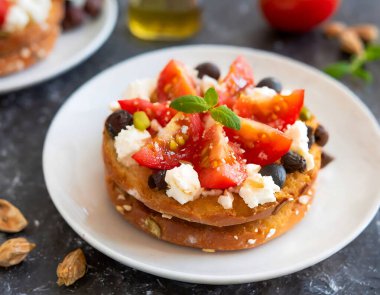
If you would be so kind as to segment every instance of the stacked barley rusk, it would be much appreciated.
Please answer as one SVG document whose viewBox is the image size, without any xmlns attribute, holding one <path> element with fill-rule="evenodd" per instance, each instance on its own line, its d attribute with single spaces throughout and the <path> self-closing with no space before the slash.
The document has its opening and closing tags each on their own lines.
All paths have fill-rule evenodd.
<svg viewBox="0 0 380 295">
<path fill-rule="evenodd" d="M 113 138 L 105 128 L 103 138 L 103 154 L 106 170 L 106 182 L 109 195 L 115 208 L 127 221 L 143 231 L 168 242 L 184 246 L 200 248 L 207 252 L 212 252 L 216 250 L 236 250 L 256 247 L 282 234 L 287 231 L 302 219 L 309 208 L 313 198 L 313 191 L 312 186 L 320 168 L 321 162 L 321 149 L 317 144 L 313 144 L 310 149 L 310 153 L 314 156 L 315 167 L 307 172 L 298 172 L 288 173 L 284 187 L 276 195 L 276 202 L 268 203 L 250 209 L 238 195 L 234 193 L 233 209 L 224 209 L 217 201 L 220 194 L 204 194 L 194 201 L 181 205 L 175 200 L 167 196 L 164 190 L 151 189 L 148 185 L 148 178 L 153 173 L 151 169 L 140 166 L 126 167 L 118 161 Z M 311 128 L 317 129 L 318 123 L 314 117 L 305 122 Z"/>
</svg>

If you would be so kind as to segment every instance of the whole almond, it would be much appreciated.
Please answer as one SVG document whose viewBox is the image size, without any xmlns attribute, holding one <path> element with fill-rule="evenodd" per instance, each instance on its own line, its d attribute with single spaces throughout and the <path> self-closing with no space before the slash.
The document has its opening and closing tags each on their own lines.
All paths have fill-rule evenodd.
<svg viewBox="0 0 380 295">
<path fill-rule="evenodd" d="M 57 266 L 57 275 L 58 279 L 57 284 L 60 286 L 64 285 L 69 286 L 75 283 L 76 281 L 84 276 L 86 272 L 87 263 L 83 251 L 80 249 L 76 249 L 68 254 L 61 263 Z"/>
<path fill-rule="evenodd" d="M 20 211 L 20 210 L 13 205 L 9 202 L 3 199 L 0 199 L 0 231 L 10 233 L 15 233 L 19 232 L 25 228 L 28 224 L 28 223 L 24 216 Z"/>
<path fill-rule="evenodd" d="M 372 42 L 378 39 L 379 33 L 378 27 L 374 25 L 370 24 L 359 24 L 348 28 L 358 34 L 361 39 L 366 42 Z"/>
<path fill-rule="evenodd" d="M 346 28 L 346 26 L 344 23 L 340 22 L 330 22 L 324 26 L 323 31 L 326 36 L 330 38 L 338 37 Z"/>
<path fill-rule="evenodd" d="M 361 55 L 364 51 L 364 45 L 362 41 L 359 37 L 354 31 L 350 30 L 344 30 L 339 36 L 340 45 L 342 50 L 350 54 L 359 55 Z"/>
<path fill-rule="evenodd" d="M 37 246 L 33 243 L 30 243 L 27 239 L 23 238 L 13 238 L 15 239 L 10 239 L 3 243 L 0 247 L 0 267 L 7 267 L 11 266 L 16 265 L 23 261 L 29 253 L 31 251 Z"/>
</svg>

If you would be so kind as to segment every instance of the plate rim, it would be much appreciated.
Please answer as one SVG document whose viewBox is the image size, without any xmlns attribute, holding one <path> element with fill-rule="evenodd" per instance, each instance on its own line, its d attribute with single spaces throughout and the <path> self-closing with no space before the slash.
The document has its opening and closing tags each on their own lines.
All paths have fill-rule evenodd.
<svg viewBox="0 0 380 295">
<path fill-rule="evenodd" d="M 364 103 L 357 95 L 346 86 L 314 67 L 292 58 L 268 51 L 246 47 L 226 45 L 204 44 L 190 45 L 174 46 L 151 51 L 132 56 L 113 65 L 99 73 L 87 81 L 72 93 L 55 115 L 47 132 L 43 148 L 42 161 L 45 183 L 50 197 L 58 211 L 64 219 L 76 233 L 93 247 L 107 256 L 123 264 L 141 271 L 169 279 L 192 283 L 219 285 L 232 284 L 237 284 L 267 280 L 279 277 L 300 271 L 318 263 L 326 259 L 346 246 L 356 238 L 368 225 L 372 221 L 380 207 L 380 190 L 377 195 L 377 205 L 367 212 L 365 216 L 357 226 L 354 231 L 334 247 L 320 253 L 307 261 L 286 267 L 253 275 L 252 274 L 238 275 L 202 275 L 190 274 L 185 272 L 168 270 L 147 264 L 121 254 L 98 241 L 97 239 L 89 235 L 56 204 L 56 200 L 51 193 L 52 189 L 48 184 L 46 175 L 47 167 L 46 153 L 45 152 L 55 122 L 60 115 L 76 96 L 81 91 L 89 84 L 108 72 L 112 71 L 135 58 L 153 54 L 159 54 L 166 51 L 197 50 L 207 50 L 238 51 L 242 56 L 246 52 L 254 52 L 267 57 L 279 58 L 295 64 L 314 74 L 318 74 L 326 83 L 330 83 L 351 98 L 352 102 L 365 114 L 377 135 L 379 143 L 380 141 L 380 127 L 375 117 Z"/>
<path fill-rule="evenodd" d="M 118 3 L 114 0 L 106 0 L 105 3 L 106 7 L 104 9 L 107 14 L 105 18 L 106 18 L 103 28 L 99 33 L 87 47 L 82 51 L 68 62 L 62 63 L 62 66 L 55 71 L 53 71 L 51 75 L 45 75 L 38 79 L 28 81 L 20 84 L 16 83 L 0 88 L 0 94 L 4 94 L 24 89 L 47 81 L 57 77 L 67 72 L 80 64 L 85 61 L 92 56 L 95 52 L 99 50 L 101 46 L 105 44 L 115 27 L 117 22 L 118 16 Z"/>
</svg>

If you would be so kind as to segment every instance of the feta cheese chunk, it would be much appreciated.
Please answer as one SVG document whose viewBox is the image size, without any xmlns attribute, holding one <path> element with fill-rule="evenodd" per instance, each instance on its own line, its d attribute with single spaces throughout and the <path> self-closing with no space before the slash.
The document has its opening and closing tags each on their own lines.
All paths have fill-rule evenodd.
<svg viewBox="0 0 380 295">
<path fill-rule="evenodd" d="M 257 167 L 261 167 L 257 165 L 249 164 L 248 163 L 247 168 L 248 176 L 241 186 L 239 191 L 239 195 L 243 198 L 244 202 L 251 208 L 257 207 L 259 205 L 267 203 L 276 201 L 275 193 L 280 191 L 280 187 L 275 184 L 271 176 L 262 176 L 258 171 Z"/>
<path fill-rule="evenodd" d="M 204 93 L 210 88 L 212 87 L 217 88 L 218 84 L 218 81 L 213 78 L 206 75 L 204 75 L 200 81 L 201 92 L 202 91 Z"/>
<path fill-rule="evenodd" d="M 231 192 L 225 190 L 223 195 L 220 195 L 218 198 L 218 203 L 225 209 L 232 209 L 233 207 L 233 202 L 234 198 Z"/>
<path fill-rule="evenodd" d="M 6 32 L 12 32 L 22 30 L 26 27 L 29 22 L 29 17 L 27 13 L 21 8 L 17 6 L 11 6 L 6 16 L 5 22 L 4 22 L 3 26 L 3 30 Z"/>
<path fill-rule="evenodd" d="M 248 96 L 254 97 L 256 99 L 270 99 L 274 97 L 277 93 L 272 89 L 268 87 L 264 86 L 265 87 L 249 87 L 245 90 L 245 94 Z"/>
<path fill-rule="evenodd" d="M 127 88 L 123 96 L 123 99 L 131 99 L 138 98 L 150 101 L 150 98 L 154 91 L 156 87 L 157 81 L 156 79 L 141 79 L 130 83 Z"/>
<path fill-rule="evenodd" d="M 182 205 L 199 197 L 201 190 L 201 186 L 198 177 L 198 173 L 194 169 L 192 165 L 183 163 L 178 167 L 176 167 L 166 172 L 165 180 L 169 188 L 166 192 L 167 196 L 171 197 L 177 201 Z"/>
<path fill-rule="evenodd" d="M 308 141 L 309 141 L 307 134 L 307 127 L 305 123 L 299 120 L 297 120 L 293 125 L 289 125 L 286 131 L 285 130 L 285 135 L 291 139 L 292 139 L 291 150 L 299 154 L 306 159 L 306 170 L 308 171 L 314 168 L 314 159 L 313 155 L 309 153 Z"/>
<path fill-rule="evenodd" d="M 137 164 L 131 156 L 141 148 L 151 137 L 147 130 L 141 131 L 137 129 L 133 126 L 127 126 L 125 130 L 124 128 L 115 138 L 114 146 L 117 153 L 117 157 L 118 161 L 128 167 L 132 165 Z"/>
<path fill-rule="evenodd" d="M 51 0 L 17 0 L 16 3 L 29 15 L 30 19 L 38 23 L 40 23 L 44 22 L 47 18 L 49 14 L 51 6 Z"/>
</svg>

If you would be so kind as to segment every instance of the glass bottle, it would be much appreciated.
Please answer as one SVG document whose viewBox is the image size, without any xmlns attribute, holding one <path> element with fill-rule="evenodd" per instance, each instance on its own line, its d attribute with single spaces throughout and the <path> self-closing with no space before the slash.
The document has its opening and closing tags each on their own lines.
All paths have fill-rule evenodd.
<svg viewBox="0 0 380 295">
<path fill-rule="evenodd" d="M 181 40 L 192 36 L 200 29 L 201 23 L 201 8 L 198 0 L 129 0 L 127 23 L 132 34 L 139 38 L 147 40 Z"/>
</svg>

